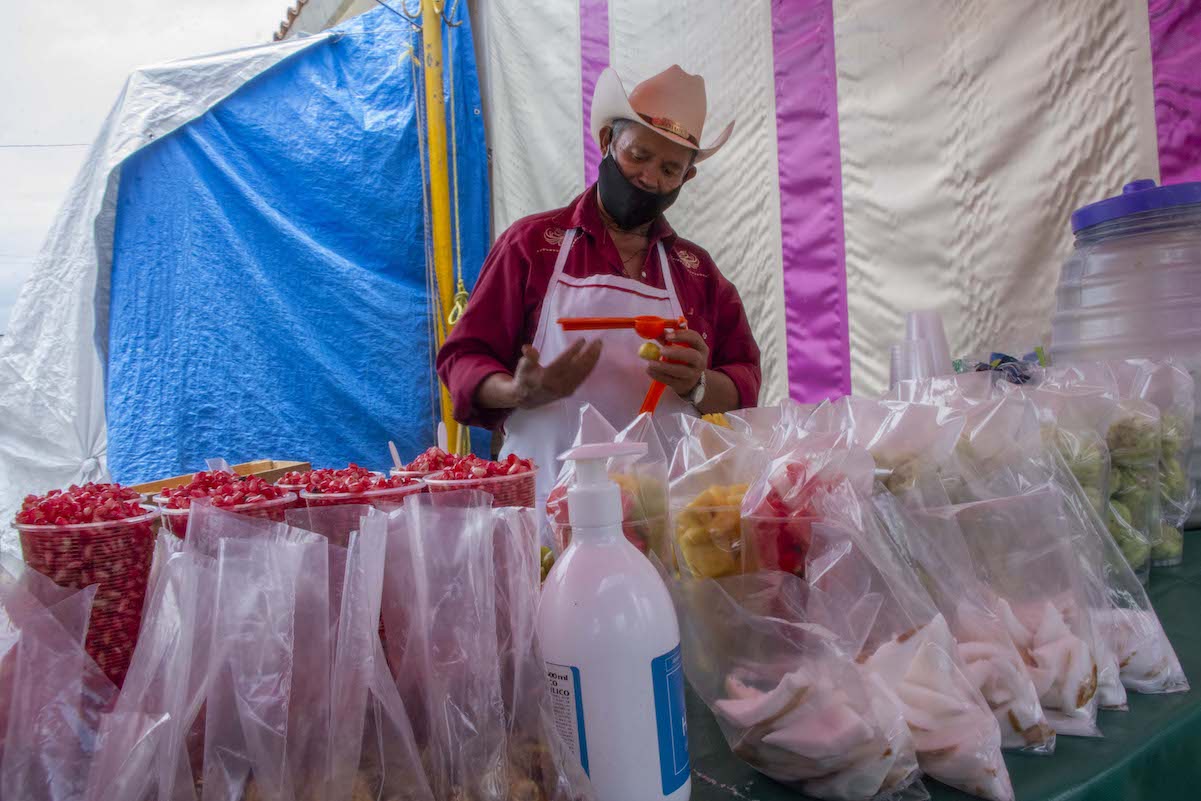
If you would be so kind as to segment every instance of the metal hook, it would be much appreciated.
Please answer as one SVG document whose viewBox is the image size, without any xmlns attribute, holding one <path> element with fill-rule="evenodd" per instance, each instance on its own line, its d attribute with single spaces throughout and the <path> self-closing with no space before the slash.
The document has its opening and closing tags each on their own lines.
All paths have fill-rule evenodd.
<svg viewBox="0 0 1201 801">
<path fill-rule="evenodd" d="M 451 19 L 454 15 L 455 10 L 458 8 L 459 0 L 453 0 L 452 4 L 448 12 L 442 15 L 447 27 L 453 28 L 460 27 L 463 23 L 464 20 L 460 17 L 457 21 L 452 21 Z"/>
</svg>

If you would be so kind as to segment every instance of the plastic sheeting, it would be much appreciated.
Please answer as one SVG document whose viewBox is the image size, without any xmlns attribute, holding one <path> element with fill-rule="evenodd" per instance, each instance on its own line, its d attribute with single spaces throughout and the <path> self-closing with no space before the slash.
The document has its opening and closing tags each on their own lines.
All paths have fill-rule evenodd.
<svg viewBox="0 0 1201 801">
<path fill-rule="evenodd" d="M 252 78 L 293 55 L 328 40 L 323 36 L 142 68 L 132 74 L 88 154 L 13 309 L 6 335 L 0 343 L 0 521 L 11 521 L 22 494 L 104 477 L 107 441 L 104 417 L 103 367 L 106 357 L 101 344 L 107 341 L 109 281 L 120 162 L 145 145 L 187 123 Z M 13 548 L 12 533 L 0 527 L 0 547 Z"/>
<path fill-rule="evenodd" d="M 389 465 L 388 440 L 410 458 L 435 442 L 437 401 L 426 285 L 422 152 L 414 93 L 424 89 L 406 50 L 421 47 L 412 26 L 382 8 L 334 28 L 335 37 L 250 83 L 190 124 L 137 153 L 124 165 L 116 226 L 108 382 L 109 465 L 115 479 L 131 482 L 203 467 L 205 458 L 220 455 L 232 462 L 262 457 L 300 458 L 321 466 L 344 466 L 349 460 L 379 470 Z M 444 78 L 454 80 L 459 236 L 465 280 L 472 284 L 488 245 L 485 147 L 469 25 L 448 29 Z"/>
</svg>

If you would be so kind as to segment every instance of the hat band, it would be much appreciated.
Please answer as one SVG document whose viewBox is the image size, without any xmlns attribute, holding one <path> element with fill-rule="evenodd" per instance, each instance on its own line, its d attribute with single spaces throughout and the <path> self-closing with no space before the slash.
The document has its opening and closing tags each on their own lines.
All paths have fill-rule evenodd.
<svg viewBox="0 0 1201 801">
<path fill-rule="evenodd" d="M 699 140 L 688 132 L 684 127 L 672 119 L 663 117 L 654 117 L 640 113 L 638 114 L 646 123 L 655 128 L 671 133 L 688 141 L 694 146 L 699 148 Z"/>
</svg>

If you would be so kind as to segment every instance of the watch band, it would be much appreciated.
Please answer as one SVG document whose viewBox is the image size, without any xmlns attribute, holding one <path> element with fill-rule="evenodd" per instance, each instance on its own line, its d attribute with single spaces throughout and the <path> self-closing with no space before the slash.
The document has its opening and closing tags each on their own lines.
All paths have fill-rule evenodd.
<svg viewBox="0 0 1201 801">
<path fill-rule="evenodd" d="M 706 380 L 706 371 L 702 371 L 700 378 L 695 386 L 686 398 L 687 401 L 694 406 L 698 406 L 703 400 L 705 394 L 707 381 Z"/>
</svg>

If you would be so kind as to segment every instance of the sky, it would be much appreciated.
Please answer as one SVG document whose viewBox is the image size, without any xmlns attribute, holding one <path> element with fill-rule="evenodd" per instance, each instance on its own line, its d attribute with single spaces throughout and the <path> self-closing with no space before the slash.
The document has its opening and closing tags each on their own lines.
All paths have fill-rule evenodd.
<svg viewBox="0 0 1201 801">
<path fill-rule="evenodd" d="M 0 40 L 0 155 L 0 334 L 6 329 L 11 307 L 88 148 L 116 99 L 129 73 L 138 66 L 271 41 L 291 0 L 108 0 L 4 0 Z"/>
</svg>

